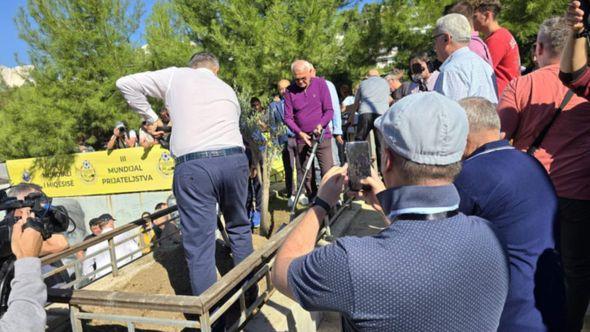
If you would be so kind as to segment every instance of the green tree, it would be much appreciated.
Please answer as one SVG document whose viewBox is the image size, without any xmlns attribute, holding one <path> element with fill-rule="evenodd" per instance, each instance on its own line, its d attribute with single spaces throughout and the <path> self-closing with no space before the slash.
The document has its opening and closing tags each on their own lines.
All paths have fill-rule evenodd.
<svg viewBox="0 0 590 332">
<path fill-rule="evenodd" d="M 545 20 L 553 16 L 561 16 L 565 14 L 569 0 L 543 1 L 536 0 L 534 1 L 526 1 L 511 0 L 502 2 L 503 7 L 499 19 L 501 24 L 510 30 L 519 44 L 522 65 L 532 66 L 532 55 L 533 45 L 536 39 L 540 24 Z"/>
<path fill-rule="evenodd" d="M 395 61 L 395 65 L 402 68 L 406 68 L 408 59 L 411 54 L 418 51 L 433 52 L 432 30 L 438 18 L 442 16 L 445 6 L 455 2 L 451 0 L 386 0 L 364 6 L 359 13 L 357 8 L 349 10 L 347 15 L 351 29 L 346 38 L 353 40 L 348 50 L 348 63 L 353 65 L 351 71 L 355 68 L 366 68 L 375 64 L 376 57 L 387 52 L 396 47 L 398 51 Z M 530 1 L 510 0 L 503 0 L 502 9 L 499 19 L 500 23 L 512 32 L 520 47 L 522 63 L 529 66 L 532 62 L 531 55 L 532 46 L 535 41 L 539 26 L 544 20 L 552 16 L 563 15 L 567 7 L 568 0 L 548 1 L 534 0 Z"/>
<path fill-rule="evenodd" d="M 268 96 L 270 91 L 274 90 L 276 82 L 282 78 L 290 77 L 290 65 L 293 60 L 303 58 L 313 63 L 320 73 L 331 73 L 339 61 L 345 61 L 345 57 L 340 56 L 340 35 L 342 21 L 337 10 L 342 6 L 350 3 L 336 0 L 304 0 L 298 1 L 276 0 L 235 0 L 231 1 L 209 0 L 174 0 L 178 11 L 191 30 L 192 39 L 219 57 L 221 62 L 220 76 L 240 92 L 246 91 L 258 96 Z"/>
<path fill-rule="evenodd" d="M 147 20 L 145 29 L 147 45 L 145 47 L 147 54 L 147 68 L 150 70 L 156 70 L 168 67 L 175 66 L 179 67 L 186 65 L 191 55 L 198 50 L 195 43 L 190 41 L 188 33 L 188 27 L 175 10 L 171 2 L 167 1 L 158 1 L 152 8 L 152 12 Z"/>
<path fill-rule="evenodd" d="M 138 1 L 120 0 L 89 1 L 85 0 L 58 0 L 54 1 L 28 0 L 26 6 L 20 10 L 16 20 L 20 37 L 30 45 L 29 57 L 35 68 L 31 73 L 34 84 L 16 92 L 4 107 L 0 119 L 5 125 L 0 138 L 13 143 L 0 146 L 0 159 L 61 155 L 71 152 L 75 146 L 75 137 L 80 133 L 85 134 L 98 146 L 108 137 L 116 120 L 124 120 L 135 126 L 139 120 L 129 112 L 120 112 L 127 106 L 116 91 L 114 83 L 117 78 L 127 73 L 138 71 L 143 60 L 142 53 L 137 51 L 129 41 L 132 34 L 137 30 L 142 8 Z"/>
</svg>

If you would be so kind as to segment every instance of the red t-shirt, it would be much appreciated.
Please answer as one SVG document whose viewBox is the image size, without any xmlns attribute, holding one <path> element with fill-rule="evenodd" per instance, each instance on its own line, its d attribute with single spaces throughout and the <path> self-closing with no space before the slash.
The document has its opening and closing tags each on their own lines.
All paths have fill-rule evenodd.
<svg viewBox="0 0 590 332">
<path fill-rule="evenodd" d="M 590 103 L 587 99 L 574 95 L 553 124 L 534 155 L 543 165 L 549 174 L 559 197 L 571 199 L 590 200 Z M 501 121 L 502 131 L 506 133 L 506 139 L 513 139 L 513 145 L 518 149 L 526 151 L 543 129 L 549 122 L 555 111 L 561 104 L 568 90 L 558 78 L 560 65 L 556 64 L 539 69 L 525 76 L 513 80 L 506 88 L 498 106 L 498 111 Z"/>
<path fill-rule="evenodd" d="M 520 76 L 520 64 L 519 47 L 511 33 L 506 28 L 501 28 L 487 37 L 485 41 L 489 49 L 493 64 L 493 68 L 496 76 L 497 81 L 498 95 L 501 96 L 504 89 L 512 79 Z"/>
</svg>

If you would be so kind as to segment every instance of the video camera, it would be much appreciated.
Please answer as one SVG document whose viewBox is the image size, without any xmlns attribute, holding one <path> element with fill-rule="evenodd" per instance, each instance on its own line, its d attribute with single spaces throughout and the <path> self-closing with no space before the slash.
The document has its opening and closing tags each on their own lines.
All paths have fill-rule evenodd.
<svg viewBox="0 0 590 332">
<path fill-rule="evenodd" d="M 21 218 L 14 215 L 16 210 L 22 208 L 29 207 L 34 214 L 34 218 L 28 218 L 25 222 L 24 228 L 29 227 L 34 229 L 39 232 L 44 240 L 50 238 L 53 234 L 67 231 L 70 219 L 66 210 L 63 206 L 54 206 L 51 204 L 52 200 L 41 192 L 33 192 L 27 195 L 23 200 L 19 200 L 13 197 L 8 197 L 5 190 L 0 190 L 0 211 L 6 211 L 6 216 L 0 223 L 0 314 L 2 314 L 8 309 L 8 298 L 11 290 L 10 283 L 14 276 L 14 262 L 15 258 L 11 248 L 12 226 Z"/>
<path fill-rule="evenodd" d="M 15 217 L 14 211 L 21 208 L 30 207 L 36 217 L 27 219 L 24 227 L 30 227 L 38 231 L 42 236 L 44 240 L 48 239 L 52 234 L 64 232 L 68 229 L 69 221 L 69 217 L 65 208 L 61 206 L 53 206 L 51 203 L 52 199 L 39 192 L 33 192 L 27 195 L 23 200 L 19 200 L 13 197 L 8 197 L 5 191 L 0 191 L 0 211 L 7 211 L 6 217 L 0 223 L 0 258 L 5 256 L 6 249 L 5 242 L 10 242 L 11 228 L 18 221 L 18 217 Z"/>
</svg>

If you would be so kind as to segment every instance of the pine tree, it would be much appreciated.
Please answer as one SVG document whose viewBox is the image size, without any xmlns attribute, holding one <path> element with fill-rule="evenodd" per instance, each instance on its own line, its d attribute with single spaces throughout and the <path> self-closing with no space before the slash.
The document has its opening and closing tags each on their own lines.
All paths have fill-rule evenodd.
<svg viewBox="0 0 590 332">
<path fill-rule="evenodd" d="M 195 43 L 190 41 L 188 33 L 188 27 L 183 21 L 176 11 L 172 3 L 168 1 L 160 1 L 153 5 L 151 13 L 147 21 L 145 30 L 147 43 L 145 47 L 147 54 L 147 67 L 150 70 L 157 70 L 173 66 L 180 67 L 186 65 L 192 54 L 199 50 Z"/>
<path fill-rule="evenodd" d="M 235 0 L 231 1 L 209 0 L 174 0 L 179 12 L 191 30 L 191 38 L 205 49 L 217 55 L 221 62 L 220 76 L 240 92 L 247 92 L 259 96 L 268 96 L 280 79 L 290 77 L 290 63 L 296 59 L 305 59 L 313 63 L 320 73 L 331 73 L 338 63 L 346 60 L 339 54 L 341 44 L 339 36 L 342 22 L 339 18 L 338 9 L 345 3 L 335 0 L 304 0 L 298 1 L 276 0 Z"/>
<path fill-rule="evenodd" d="M 130 41 L 131 35 L 137 30 L 141 12 L 139 1 L 117 0 L 92 1 L 82 0 L 58 0 L 54 1 L 28 0 L 26 7 L 21 8 L 16 21 L 21 36 L 30 46 L 29 56 L 35 68 L 31 73 L 34 84 L 18 90 L 3 109 L 0 120 L 5 126 L 0 136 L 4 141 L 13 143 L 0 147 L 0 159 L 62 155 L 74 151 L 76 135 L 85 134 L 95 146 L 100 147 L 103 141 L 109 136 L 116 120 L 125 120 L 132 126 L 138 124 L 139 119 L 130 112 L 122 112 L 127 106 L 117 92 L 114 83 L 117 78 L 127 73 L 140 70 L 144 53 L 136 51 Z"/>
</svg>

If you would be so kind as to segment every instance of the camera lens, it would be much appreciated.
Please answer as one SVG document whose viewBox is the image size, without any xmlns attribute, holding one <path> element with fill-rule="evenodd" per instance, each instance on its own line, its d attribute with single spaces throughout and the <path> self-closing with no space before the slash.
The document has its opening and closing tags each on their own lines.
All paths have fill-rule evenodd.
<svg viewBox="0 0 590 332">
<path fill-rule="evenodd" d="M 417 63 L 415 63 L 411 65 L 411 69 L 412 73 L 419 74 L 423 72 L 424 70 L 424 69 L 421 64 Z"/>
</svg>

